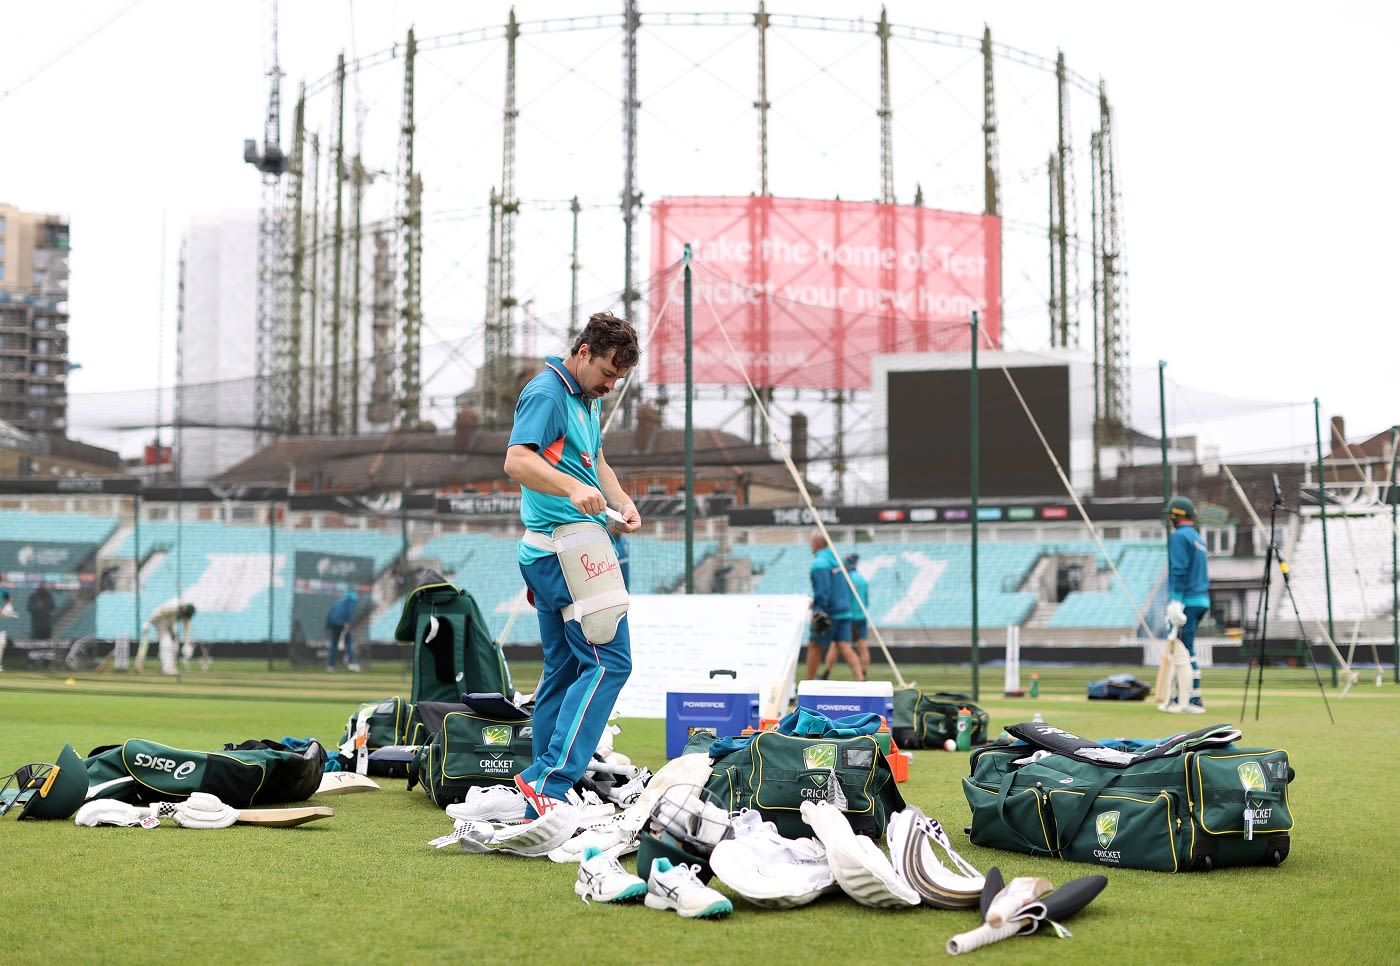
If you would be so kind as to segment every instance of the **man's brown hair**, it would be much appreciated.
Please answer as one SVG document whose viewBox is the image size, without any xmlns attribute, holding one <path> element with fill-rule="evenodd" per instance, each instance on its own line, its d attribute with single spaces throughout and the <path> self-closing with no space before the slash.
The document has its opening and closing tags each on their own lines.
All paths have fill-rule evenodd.
<svg viewBox="0 0 1400 966">
<path fill-rule="evenodd" d="M 582 345 L 587 344 L 592 354 L 619 368 L 630 369 L 637 364 L 640 354 L 637 332 L 630 323 L 607 312 L 594 313 L 572 346 L 571 355 L 577 354 Z"/>
</svg>

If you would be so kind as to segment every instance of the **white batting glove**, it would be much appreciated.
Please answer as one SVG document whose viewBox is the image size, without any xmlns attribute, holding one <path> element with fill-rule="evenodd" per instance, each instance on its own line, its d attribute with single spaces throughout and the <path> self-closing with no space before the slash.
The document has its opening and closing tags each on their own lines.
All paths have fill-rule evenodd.
<svg viewBox="0 0 1400 966">
<path fill-rule="evenodd" d="M 1169 625 L 1178 628 L 1182 627 L 1186 622 L 1186 617 L 1183 603 L 1179 600 L 1171 600 L 1168 605 L 1166 611 L 1166 619 Z"/>
<path fill-rule="evenodd" d="M 155 803 L 151 806 L 153 814 L 171 817 L 180 827 L 205 829 L 214 828 L 225 828 L 235 823 L 239 817 L 239 811 L 222 802 L 218 797 L 208 793 L 196 792 L 191 794 L 187 801 L 178 803 Z"/>
</svg>

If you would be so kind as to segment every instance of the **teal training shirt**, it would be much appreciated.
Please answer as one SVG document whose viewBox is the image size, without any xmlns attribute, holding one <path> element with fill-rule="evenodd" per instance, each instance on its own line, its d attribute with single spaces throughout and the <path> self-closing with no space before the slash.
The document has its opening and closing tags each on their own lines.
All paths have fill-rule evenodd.
<svg viewBox="0 0 1400 966">
<path fill-rule="evenodd" d="M 508 445 L 530 445 L 553 467 L 598 489 L 597 465 L 601 451 L 600 400 L 588 399 L 560 357 L 546 357 L 546 369 L 528 383 L 517 401 L 512 431 Z M 548 534 L 561 525 L 585 521 L 602 524 L 602 517 L 583 514 L 565 497 L 537 492 L 522 485 L 521 518 L 526 529 Z M 520 564 L 527 564 L 547 556 L 549 552 L 522 543 L 517 545 Z"/>
</svg>

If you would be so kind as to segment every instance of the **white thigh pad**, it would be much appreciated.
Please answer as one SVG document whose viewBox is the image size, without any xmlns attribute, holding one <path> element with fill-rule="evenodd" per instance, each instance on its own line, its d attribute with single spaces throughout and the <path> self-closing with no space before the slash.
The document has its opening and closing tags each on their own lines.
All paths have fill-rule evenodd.
<svg viewBox="0 0 1400 966">
<path fill-rule="evenodd" d="M 601 525 L 590 522 L 581 522 L 557 527 L 552 534 L 554 548 L 573 602 L 560 612 L 565 620 L 578 620 L 588 641 L 599 644 L 609 644 L 616 636 L 618 626 L 628 610 L 628 595 L 611 537 Z"/>
</svg>

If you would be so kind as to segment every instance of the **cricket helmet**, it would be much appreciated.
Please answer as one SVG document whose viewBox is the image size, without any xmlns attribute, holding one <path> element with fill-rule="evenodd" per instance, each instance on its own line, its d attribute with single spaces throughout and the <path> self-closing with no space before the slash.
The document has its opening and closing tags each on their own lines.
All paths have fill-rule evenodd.
<svg viewBox="0 0 1400 966">
<path fill-rule="evenodd" d="M 712 793 L 701 786 L 690 784 L 678 784 L 667 787 L 654 804 L 640 832 L 637 865 L 639 877 L 648 878 L 653 860 L 666 857 L 673 865 L 698 866 L 697 874 L 702 882 L 708 882 L 713 875 L 709 860 L 715 846 L 720 841 L 733 835 L 728 810 L 719 804 Z"/>
<path fill-rule="evenodd" d="M 33 763 L 22 766 L 7 777 L 0 789 L 0 816 L 16 806 L 23 806 L 18 818 L 66 819 L 73 815 L 83 803 L 88 791 L 88 775 L 84 765 L 71 744 L 66 744 L 55 763 Z"/>
<path fill-rule="evenodd" d="M 1181 496 L 1176 496 L 1168 504 L 1168 516 L 1173 522 L 1187 518 L 1195 520 L 1196 510 L 1193 502 L 1188 498 Z"/>
</svg>

